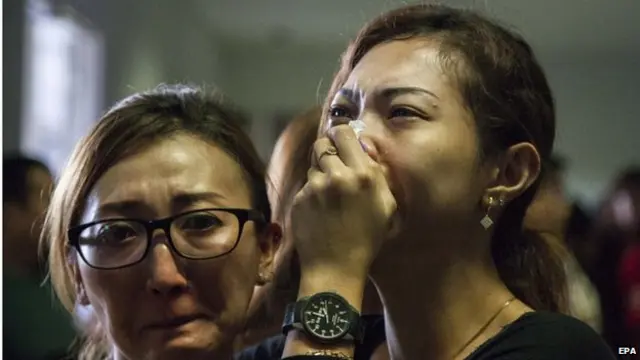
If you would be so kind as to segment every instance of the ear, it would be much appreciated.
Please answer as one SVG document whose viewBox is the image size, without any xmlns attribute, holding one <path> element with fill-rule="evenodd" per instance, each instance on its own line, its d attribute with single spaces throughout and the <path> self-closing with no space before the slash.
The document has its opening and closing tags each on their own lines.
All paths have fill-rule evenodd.
<svg viewBox="0 0 640 360">
<path fill-rule="evenodd" d="M 282 229 L 280 225 L 275 223 L 270 223 L 263 232 L 261 237 L 259 238 L 260 258 L 259 266 L 256 283 L 259 285 L 264 285 L 272 280 L 274 269 L 274 262 L 275 256 L 281 244 L 282 238 Z"/>
<path fill-rule="evenodd" d="M 494 180 L 492 186 L 487 189 L 487 196 L 503 200 L 507 202 L 516 198 L 526 191 L 535 181 L 540 173 L 541 163 L 540 156 L 536 148 L 530 143 L 520 143 L 510 147 L 497 162 L 493 175 Z"/>
</svg>

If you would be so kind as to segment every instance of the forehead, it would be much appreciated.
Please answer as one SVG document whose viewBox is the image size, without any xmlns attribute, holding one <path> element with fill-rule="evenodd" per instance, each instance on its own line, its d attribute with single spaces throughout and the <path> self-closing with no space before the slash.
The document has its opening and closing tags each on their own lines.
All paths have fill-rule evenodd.
<svg viewBox="0 0 640 360">
<path fill-rule="evenodd" d="M 234 159 L 218 146 L 214 144 L 189 135 L 180 134 L 160 141 L 120 161 L 112 167 L 99 179 L 94 188 L 94 193 L 101 200 L 108 200 L 117 201 L 131 198 L 136 199 L 154 197 L 169 193 L 186 192 L 202 192 L 213 191 L 223 195 L 229 199 L 241 199 L 248 198 L 248 190 L 242 168 Z"/>
<path fill-rule="evenodd" d="M 348 89 L 352 89 L 367 92 L 386 87 L 416 87 L 427 88 L 435 94 L 453 91 L 443 69 L 438 41 L 425 39 L 412 39 L 387 42 L 374 47 L 365 55 L 350 74 L 343 87 Z"/>
</svg>

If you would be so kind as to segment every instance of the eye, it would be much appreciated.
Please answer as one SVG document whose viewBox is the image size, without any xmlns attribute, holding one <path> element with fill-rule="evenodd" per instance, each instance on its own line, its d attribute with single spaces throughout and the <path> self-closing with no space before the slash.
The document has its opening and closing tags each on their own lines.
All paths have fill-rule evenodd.
<svg viewBox="0 0 640 360">
<path fill-rule="evenodd" d="M 352 115 L 348 109 L 343 106 L 339 106 L 335 105 L 337 106 L 332 106 L 329 110 L 329 116 L 332 118 L 350 118 L 353 116 Z"/>
<path fill-rule="evenodd" d="M 198 213 L 200 214 L 194 214 L 183 219 L 180 225 L 180 229 L 184 231 L 205 231 L 213 229 L 222 225 L 222 222 L 219 218 L 212 214 Z"/>
<path fill-rule="evenodd" d="M 390 118 L 394 119 L 395 118 L 425 118 L 422 114 L 415 110 L 407 107 L 394 107 L 396 108 L 392 108 L 390 114 Z"/>
<path fill-rule="evenodd" d="M 92 242 L 105 245 L 117 245 L 136 238 L 140 234 L 132 225 L 124 223 L 113 223 L 111 224 L 104 224 L 93 229 L 89 229 L 85 232 L 89 234 L 92 232 L 96 235 L 91 236 L 95 239 Z"/>
</svg>

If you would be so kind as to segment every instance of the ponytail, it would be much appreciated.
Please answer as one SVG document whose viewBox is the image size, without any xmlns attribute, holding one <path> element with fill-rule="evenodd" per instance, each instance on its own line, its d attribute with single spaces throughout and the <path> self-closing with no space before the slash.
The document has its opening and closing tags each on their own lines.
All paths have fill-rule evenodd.
<svg viewBox="0 0 640 360">
<path fill-rule="evenodd" d="M 567 288 L 564 262 L 568 253 L 561 239 L 524 228 L 523 221 L 526 210 L 532 199 L 536 189 L 535 184 L 521 196 L 505 207 L 501 220 L 497 222 L 491 246 L 493 259 L 502 280 L 516 297 L 535 310 L 543 310 L 564 313 L 568 312 Z"/>
</svg>

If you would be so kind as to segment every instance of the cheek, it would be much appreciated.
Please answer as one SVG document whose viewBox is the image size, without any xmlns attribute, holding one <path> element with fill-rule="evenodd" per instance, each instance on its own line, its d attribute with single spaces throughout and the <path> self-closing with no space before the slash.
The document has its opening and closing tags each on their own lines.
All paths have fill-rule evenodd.
<svg viewBox="0 0 640 360">
<path fill-rule="evenodd" d="M 417 210 L 430 211 L 424 208 L 439 208 L 433 213 L 440 213 L 462 207 L 468 208 L 469 204 L 475 205 L 479 199 L 477 181 L 478 162 L 477 141 L 464 129 L 459 129 L 455 131 L 444 131 L 448 129 L 434 129 L 434 131 L 427 131 L 417 132 L 404 137 L 395 142 L 393 147 L 388 150 L 387 157 L 391 173 L 401 190 L 402 201 L 406 202 L 408 207 Z"/>
<path fill-rule="evenodd" d="M 136 303 L 135 299 L 140 292 L 140 287 L 145 285 L 135 285 L 135 274 L 127 272 L 127 269 L 104 271 L 92 269 L 84 265 L 80 265 L 80 272 L 85 290 L 89 301 L 97 317 L 105 328 L 117 329 L 121 331 L 130 326 L 126 325 L 132 322 L 127 319 L 133 319 L 136 309 L 131 305 Z"/>
<path fill-rule="evenodd" d="M 243 236 L 234 251 L 222 258 L 202 263 L 193 269 L 189 276 L 203 305 L 211 311 L 217 313 L 222 312 L 222 317 L 244 317 L 256 282 L 258 271 L 259 254 L 256 239 L 252 237 Z"/>
</svg>

